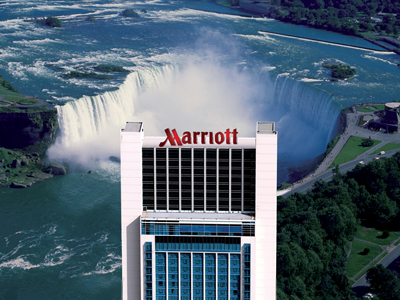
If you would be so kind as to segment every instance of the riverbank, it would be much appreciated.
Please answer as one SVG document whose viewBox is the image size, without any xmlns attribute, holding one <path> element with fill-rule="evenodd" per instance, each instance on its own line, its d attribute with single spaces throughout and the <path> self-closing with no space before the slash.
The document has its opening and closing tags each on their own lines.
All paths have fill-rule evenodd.
<svg viewBox="0 0 400 300">
<path fill-rule="evenodd" d="M 278 18 L 279 12 L 283 7 L 279 5 L 274 5 L 275 1 L 258 1 L 258 2 L 247 0 L 239 0 L 239 6 L 233 6 L 225 3 L 228 2 L 215 2 L 218 4 L 230 8 L 230 9 L 246 13 L 252 14 L 256 17 L 266 17 L 274 19 L 285 22 L 286 21 Z M 360 37 L 369 42 L 385 49 L 400 55 L 400 40 L 393 39 L 392 37 L 381 34 L 378 34 L 374 32 L 359 32 L 354 36 Z M 339 33 L 352 35 L 354 34 L 349 33 L 325 29 L 320 27 L 311 26 L 308 24 L 304 24 L 304 22 L 291 22 L 286 20 L 288 22 L 297 25 L 301 25 L 310 26 L 310 27 Z M 394 46 L 390 47 L 379 42 L 381 40 Z M 313 41 L 314 39 L 310 38 L 306 40 Z M 375 34 L 378 38 L 372 38 Z M 320 40 L 316 40 L 314 41 L 324 42 Z M 362 49 L 369 49 L 367 48 L 359 47 Z M 343 44 L 344 47 L 348 45 Z M 290 37 L 292 35 L 286 35 Z"/>
<path fill-rule="evenodd" d="M 297 39 L 302 40 L 303 40 L 325 44 L 340 46 L 350 48 L 371 51 L 388 52 L 384 50 L 379 50 L 371 48 L 365 47 L 356 46 L 340 43 L 333 42 L 329 42 L 322 40 L 310 38 L 301 37 L 287 34 L 275 33 L 273 32 L 260 30 L 259 32 L 261 33 L 284 37 Z M 392 50 L 381 46 L 380 44 L 375 44 L 387 50 L 392 51 Z"/>
</svg>

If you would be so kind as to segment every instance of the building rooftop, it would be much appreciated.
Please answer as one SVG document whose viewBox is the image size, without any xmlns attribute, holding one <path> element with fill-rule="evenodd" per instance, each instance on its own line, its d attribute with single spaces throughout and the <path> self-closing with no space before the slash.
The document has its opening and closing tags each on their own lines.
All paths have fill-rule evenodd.
<svg viewBox="0 0 400 300">
<path fill-rule="evenodd" d="M 396 108 L 400 106 L 400 103 L 396 102 L 388 102 L 390 103 L 386 103 L 385 106 L 386 108 L 391 109 Z"/>
<path fill-rule="evenodd" d="M 126 122 L 125 129 L 122 129 L 122 131 L 127 132 L 140 132 L 142 129 L 142 122 Z"/>
<path fill-rule="evenodd" d="M 257 133 L 264 134 L 276 134 L 274 126 L 275 124 L 272 122 L 258 122 L 257 125 Z"/>
</svg>

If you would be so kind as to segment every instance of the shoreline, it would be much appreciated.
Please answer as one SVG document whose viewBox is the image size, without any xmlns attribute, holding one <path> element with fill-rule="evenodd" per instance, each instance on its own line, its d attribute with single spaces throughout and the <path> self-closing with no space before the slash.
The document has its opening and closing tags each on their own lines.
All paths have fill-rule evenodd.
<svg viewBox="0 0 400 300">
<path fill-rule="evenodd" d="M 265 31 L 267 33 L 274 34 L 282 36 L 297 38 L 306 40 L 326 43 L 334 45 L 339 45 L 346 46 L 351 48 L 355 48 L 376 51 L 385 52 L 389 51 L 400 55 L 400 49 L 396 48 L 393 48 L 383 45 L 378 41 L 374 39 L 363 37 L 357 36 L 355 35 L 353 36 L 361 38 L 386 50 L 380 50 L 372 49 L 365 47 L 355 46 L 344 44 L 314 39 L 310 38 L 298 37 L 285 34 L 282 34 Z M 231 7 L 215 2 L 213 2 L 217 5 L 237 11 L 244 13 L 250 14 L 252 16 L 245 16 L 237 14 L 221 13 L 219 14 L 225 14 L 244 17 L 249 18 L 266 18 L 266 16 L 269 16 L 268 18 L 276 21 L 283 22 L 283 21 L 270 16 L 270 11 L 265 13 L 265 14 L 255 11 L 248 10 L 244 9 L 239 6 Z M 335 32 L 343 35 L 347 35 L 346 34 L 321 28 L 318 28 L 307 25 L 301 24 L 288 23 L 295 25 L 300 25 L 315 29 L 331 32 Z M 383 35 L 384 38 L 389 38 L 391 37 Z M 263 32 L 262 30 L 258 32 Z"/>
<path fill-rule="evenodd" d="M 325 44 L 341 46 L 349 48 L 358 49 L 368 51 L 389 52 L 385 50 L 379 50 L 371 48 L 358 46 L 354 46 L 352 45 L 326 41 L 317 39 L 302 37 L 292 35 L 277 33 L 272 32 L 268 31 L 261 30 L 257 32 L 259 32 L 272 35 L 286 37 L 296 39 L 309 41 L 322 43 Z M 379 46 L 383 48 L 385 48 L 378 44 L 376 45 Z M 392 52 L 394 51 L 390 50 L 388 51 Z"/>
</svg>

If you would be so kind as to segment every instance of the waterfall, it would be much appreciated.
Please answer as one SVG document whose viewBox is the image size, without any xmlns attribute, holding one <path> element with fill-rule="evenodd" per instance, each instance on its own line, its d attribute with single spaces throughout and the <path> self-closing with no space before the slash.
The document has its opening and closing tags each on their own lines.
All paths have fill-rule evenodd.
<svg viewBox="0 0 400 300">
<path fill-rule="evenodd" d="M 52 159 L 70 162 L 77 162 L 83 164 L 94 158 L 98 158 L 101 156 L 119 155 L 119 130 L 125 127 L 126 121 L 133 121 L 136 103 L 139 96 L 145 90 L 154 89 L 162 83 L 165 77 L 169 77 L 174 73 L 176 68 L 169 66 L 146 68 L 137 72 L 133 72 L 129 74 L 123 84 L 116 91 L 108 91 L 100 95 L 90 96 L 84 96 L 75 101 L 69 102 L 62 106 L 57 106 L 59 125 L 59 132 L 55 143 L 48 151 L 49 158 Z"/>
<path fill-rule="evenodd" d="M 86 96 L 58 107 L 60 129 L 56 142 L 48 151 L 48 158 L 82 164 L 111 156 L 119 156 L 119 130 L 124 128 L 126 121 L 145 121 L 146 135 L 160 135 L 166 126 L 183 130 L 223 130 L 227 128 L 238 128 L 240 136 L 254 136 L 254 128 L 257 121 L 274 121 L 279 134 L 279 152 L 282 159 L 293 161 L 312 158 L 323 153 L 330 138 L 340 110 L 340 105 L 329 93 L 304 83 L 280 75 L 275 79 L 275 84 L 271 83 L 268 76 L 263 77 L 252 73 L 203 62 L 199 64 L 189 64 L 184 67 L 178 67 L 169 65 L 147 67 L 128 75 L 125 81 L 117 90 L 94 96 Z"/>
<path fill-rule="evenodd" d="M 341 107 L 341 104 L 334 99 L 330 93 L 316 87 L 303 82 L 292 79 L 280 73 L 275 80 L 274 90 L 273 105 L 277 106 L 282 113 L 281 114 L 286 115 L 292 113 L 315 129 L 315 131 L 323 131 L 326 137 L 324 141 L 325 145 L 329 142 L 332 136 Z M 296 126 L 295 122 L 293 122 L 292 126 Z"/>
</svg>

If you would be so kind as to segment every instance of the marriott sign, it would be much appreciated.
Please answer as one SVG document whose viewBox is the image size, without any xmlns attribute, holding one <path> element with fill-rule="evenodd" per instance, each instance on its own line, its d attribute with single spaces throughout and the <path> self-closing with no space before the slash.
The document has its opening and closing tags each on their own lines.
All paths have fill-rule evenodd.
<svg viewBox="0 0 400 300">
<path fill-rule="evenodd" d="M 238 132 L 236 128 L 232 130 L 228 129 L 224 132 L 218 132 L 214 134 L 213 132 L 194 132 L 192 133 L 187 131 L 183 133 L 182 139 L 180 138 L 176 130 L 173 128 L 172 133 L 168 127 L 165 131 L 167 137 L 164 141 L 159 144 L 159 148 L 165 146 L 168 141 L 171 146 L 181 146 L 184 144 L 206 144 L 206 141 L 208 141 L 208 144 L 214 144 L 214 142 L 219 145 L 223 143 L 230 144 L 231 140 L 229 139 L 232 134 L 232 143 L 237 145 L 237 136 Z"/>
</svg>

